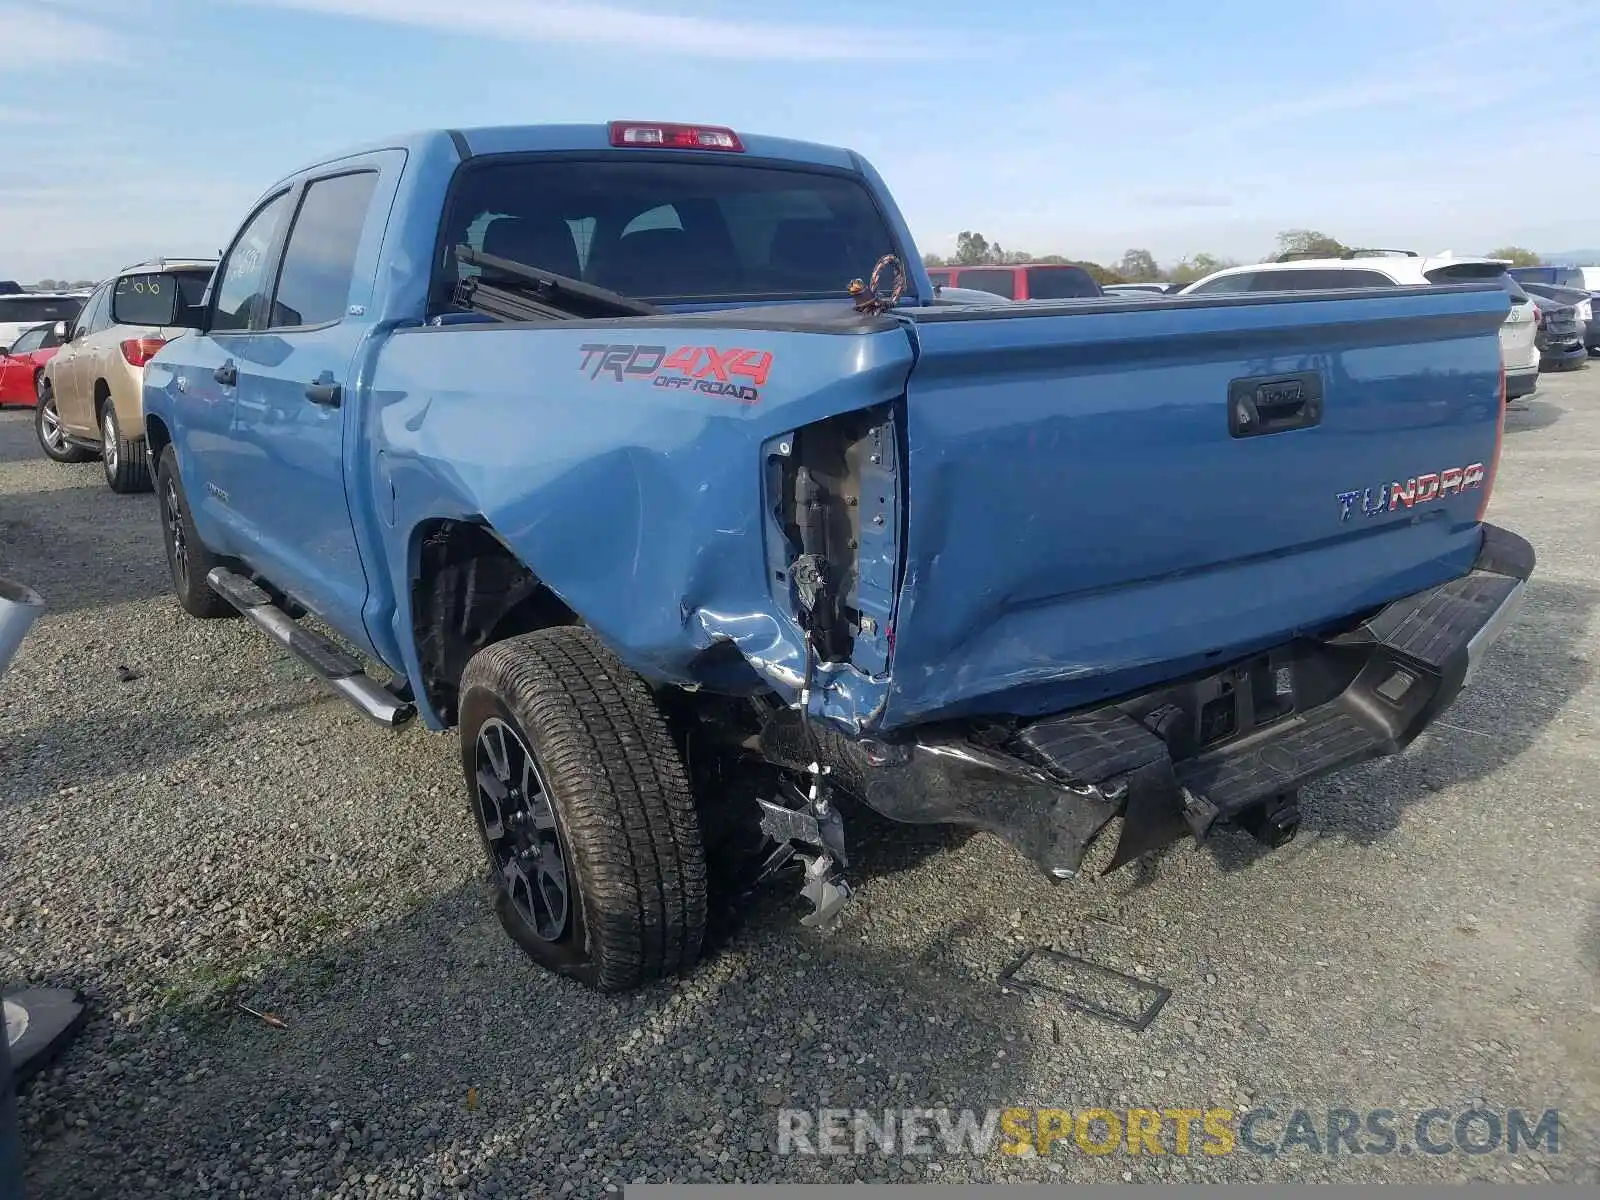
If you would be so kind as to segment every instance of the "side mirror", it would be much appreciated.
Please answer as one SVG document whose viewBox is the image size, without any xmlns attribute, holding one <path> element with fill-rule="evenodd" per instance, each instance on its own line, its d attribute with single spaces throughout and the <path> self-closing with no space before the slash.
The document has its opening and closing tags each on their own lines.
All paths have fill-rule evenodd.
<svg viewBox="0 0 1600 1200">
<path fill-rule="evenodd" d="M 184 308 L 176 279 L 170 275 L 157 273 L 126 276 L 118 279 L 114 287 L 111 302 L 111 319 L 113 324 L 139 326 L 171 326 L 179 323 L 178 319 Z"/>
</svg>

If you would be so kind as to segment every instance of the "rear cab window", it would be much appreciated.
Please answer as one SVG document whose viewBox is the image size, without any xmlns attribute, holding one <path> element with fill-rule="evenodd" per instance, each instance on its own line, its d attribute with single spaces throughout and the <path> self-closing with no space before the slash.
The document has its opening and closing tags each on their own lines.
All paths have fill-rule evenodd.
<svg viewBox="0 0 1600 1200">
<path fill-rule="evenodd" d="M 1028 298 L 1034 300 L 1064 299 L 1102 296 L 1102 290 L 1092 277 L 1082 268 L 1070 265 L 1047 265 L 1026 268 Z"/>
<path fill-rule="evenodd" d="M 899 253 L 892 234 L 863 179 L 823 168 L 709 162 L 700 156 L 592 157 L 485 156 L 469 161 L 459 171 L 446 205 L 431 312 L 451 310 L 456 285 L 476 269 L 456 260 L 459 245 L 652 302 L 771 301 L 844 297 L 850 280 L 866 277 L 883 254 Z"/>
<path fill-rule="evenodd" d="M 1006 268 L 980 269 L 963 269 L 959 274 L 959 287 L 987 292 L 1011 300 L 1016 300 L 1017 271 Z"/>
</svg>

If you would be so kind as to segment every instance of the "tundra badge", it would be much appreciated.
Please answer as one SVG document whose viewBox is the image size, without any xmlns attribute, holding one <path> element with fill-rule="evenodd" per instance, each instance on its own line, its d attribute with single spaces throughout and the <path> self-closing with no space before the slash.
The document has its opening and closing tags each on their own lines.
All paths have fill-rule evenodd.
<svg viewBox="0 0 1600 1200">
<path fill-rule="evenodd" d="M 1415 506 L 1481 488 L 1485 483 L 1486 471 L 1484 463 L 1475 463 L 1464 467 L 1450 467 L 1436 473 L 1426 473 L 1407 479 L 1403 484 L 1397 482 L 1337 494 L 1341 522 L 1348 521 L 1358 506 L 1363 514 L 1369 517 L 1395 511 L 1402 505 L 1409 510 Z"/>
</svg>

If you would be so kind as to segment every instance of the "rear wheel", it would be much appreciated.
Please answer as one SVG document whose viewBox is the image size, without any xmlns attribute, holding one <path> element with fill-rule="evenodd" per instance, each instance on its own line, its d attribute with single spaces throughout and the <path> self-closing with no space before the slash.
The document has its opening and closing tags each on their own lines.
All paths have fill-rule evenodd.
<svg viewBox="0 0 1600 1200">
<path fill-rule="evenodd" d="M 163 538 L 175 595 L 181 607 L 192 616 L 209 619 L 235 615 L 236 609 L 211 589 L 206 577 L 212 568 L 227 565 L 207 549 L 196 531 L 179 474 L 176 453 L 170 445 L 163 449 L 157 469 L 156 481 L 157 503 L 162 525 Z"/>
<path fill-rule="evenodd" d="M 701 951 L 706 915 L 704 850 L 687 777 L 664 718 L 645 683 L 616 660 L 587 629 L 562 626 L 502 641 L 478 653 L 468 665 L 461 681 L 460 728 L 463 770 L 489 865 L 495 911 L 506 931 L 535 962 L 599 990 L 623 992 L 692 967 Z"/>
<path fill-rule="evenodd" d="M 109 398 L 103 401 L 100 422 L 102 445 L 101 455 L 106 482 L 113 492 L 126 494 L 151 490 L 152 484 L 146 441 L 142 438 L 130 441 L 123 436 L 113 403 Z"/>
<path fill-rule="evenodd" d="M 93 457 L 91 452 L 70 442 L 60 417 L 49 381 L 41 374 L 38 380 L 38 400 L 35 410 L 35 426 L 37 439 L 45 455 L 57 463 L 80 463 L 88 461 Z"/>
</svg>

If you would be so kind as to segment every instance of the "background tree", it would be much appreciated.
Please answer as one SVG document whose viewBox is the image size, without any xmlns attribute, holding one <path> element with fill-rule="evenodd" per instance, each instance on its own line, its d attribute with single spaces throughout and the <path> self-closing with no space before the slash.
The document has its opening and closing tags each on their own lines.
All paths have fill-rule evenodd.
<svg viewBox="0 0 1600 1200">
<path fill-rule="evenodd" d="M 924 267 L 933 268 L 943 267 L 947 265 L 945 258 L 943 256 L 933 253 L 928 253 L 923 256 Z"/>
<path fill-rule="evenodd" d="M 958 234 L 955 262 L 960 265 L 982 265 L 990 260 L 991 247 L 987 239 L 980 233 L 972 231 L 963 231 Z"/>
<path fill-rule="evenodd" d="M 1228 260 L 1203 252 L 1182 260 L 1169 271 L 1169 278 L 1173 283 L 1184 284 L 1191 283 L 1214 272 L 1237 264 L 1232 260 Z"/>
<path fill-rule="evenodd" d="M 1542 265 L 1542 261 L 1539 255 L 1525 248 L 1516 246 L 1506 246 L 1491 250 L 1487 253 L 1486 258 L 1509 260 L 1512 266 L 1535 266 Z"/>
<path fill-rule="evenodd" d="M 1067 260 L 1073 265 L 1079 267 L 1085 271 L 1100 284 L 1130 282 L 1119 270 L 1107 267 L 1091 261 L 1081 260 Z"/>
<path fill-rule="evenodd" d="M 1161 280 L 1162 276 L 1160 269 L 1152 253 L 1145 249 L 1130 249 L 1125 252 L 1116 268 L 1117 273 L 1127 282 L 1149 282 Z"/>
<path fill-rule="evenodd" d="M 1278 248 L 1275 261 L 1285 261 L 1290 257 L 1305 257 L 1338 258 L 1350 249 L 1337 240 L 1319 231 L 1308 229 L 1290 229 L 1279 233 L 1277 237 Z"/>
</svg>

